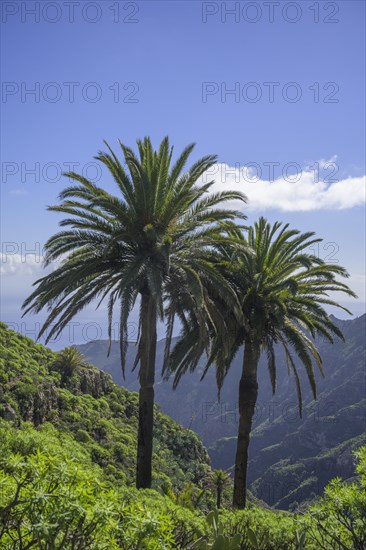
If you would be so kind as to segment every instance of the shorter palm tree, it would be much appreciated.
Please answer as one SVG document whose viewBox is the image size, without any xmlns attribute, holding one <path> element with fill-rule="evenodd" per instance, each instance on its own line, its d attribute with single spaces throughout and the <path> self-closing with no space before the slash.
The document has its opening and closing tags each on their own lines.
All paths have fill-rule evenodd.
<svg viewBox="0 0 366 550">
<path fill-rule="evenodd" d="M 216 491 L 216 506 L 219 510 L 221 506 L 222 494 L 225 488 L 229 486 L 230 482 L 230 475 L 226 471 L 221 469 L 216 469 L 218 470 L 213 470 L 212 474 L 211 483 Z"/>
<path fill-rule="evenodd" d="M 225 342 L 217 332 L 212 338 L 211 352 L 202 379 L 211 365 L 215 363 L 219 391 L 235 356 L 240 348 L 244 346 L 242 374 L 239 385 L 239 424 L 234 476 L 233 506 L 244 509 L 246 502 L 246 495 L 249 441 L 258 393 L 258 366 L 261 353 L 266 351 L 273 394 L 276 387 L 276 367 L 275 344 L 280 344 L 284 351 L 289 372 L 294 372 L 300 411 L 302 415 L 302 396 L 298 372 L 294 357 L 298 357 L 306 372 L 315 399 L 316 397 L 316 383 L 313 363 L 317 365 L 323 376 L 322 361 L 314 342 L 315 337 L 321 337 L 332 343 L 335 335 L 343 339 L 341 331 L 330 319 L 323 306 L 335 306 L 351 313 L 328 296 L 330 292 L 343 292 L 349 296 L 356 297 L 349 287 L 337 279 L 338 275 L 348 277 L 346 270 L 338 265 L 329 264 L 306 251 L 315 243 L 321 241 L 310 232 L 302 233 L 278 222 L 271 226 L 263 217 L 248 230 L 247 236 L 235 230 L 235 237 L 243 242 L 234 256 L 223 248 L 222 252 L 227 261 L 220 264 L 227 280 L 235 289 L 242 311 L 242 317 L 234 316 L 221 301 L 219 296 L 213 297 L 218 311 L 223 315 L 227 330 Z M 175 387 L 182 375 L 190 366 L 186 358 L 187 353 L 181 361 L 169 365 L 170 369 L 175 371 Z M 186 345 L 194 336 L 194 321 L 176 346 L 186 350 Z M 253 254 L 248 254 L 248 248 L 252 250 Z M 173 350 L 172 357 L 177 357 Z"/>
<path fill-rule="evenodd" d="M 62 379 L 66 379 L 70 377 L 73 373 L 81 368 L 88 366 L 87 358 L 78 350 L 75 347 L 71 346 L 65 348 L 57 354 L 56 358 L 52 366 L 61 373 Z"/>
</svg>

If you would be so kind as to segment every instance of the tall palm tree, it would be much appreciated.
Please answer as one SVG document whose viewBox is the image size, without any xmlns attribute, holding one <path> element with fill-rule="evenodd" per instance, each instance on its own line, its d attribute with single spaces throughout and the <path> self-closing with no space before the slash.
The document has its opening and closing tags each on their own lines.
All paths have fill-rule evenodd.
<svg viewBox="0 0 366 550">
<path fill-rule="evenodd" d="M 243 214 L 232 209 L 222 209 L 222 202 L 230 200 L 246 201 L 245 195 L 237 192 L 208 193 L 213 183 L 199 184 L 200 177 L 217 161 L 216 156 L 205 156 L 185 171 L 185 166 L 195 144 L 187 146 L 173 164 L 172 159 L 173 150 L 166 136 L 157 151 L 153 149 L 150 139 L 137 140 L 138 155 L 120 142 L 126 169 L 106 142 L 108 152 L 99 152 L 96 158 L 105 165 L 117 184 L 118 192 L 117 197 L 74 172 L 65 175 L 77 182 L 60 193 L 61 204 L 49 207 L 51 211 L 68 214 L 59 224 L 68 228 L 52 236 L 45 245 L 45 265 L 60 259 L 61 265 L 51 273 L 35 282 L 36 288 L 23 304 L 24 311 L 37 313 L 47 307 L 50 313 L 38 336 L 47 332 L 47 340 L 60 334 L 69 321 L 93 300 L 108 300 L 108 334 L 111 341 L 112 318 L 115 307 L 119 307 L 121 364 L 124 373 L 127 344 L 127 329 L 129 316 L 135 304 L 139 303 L 138 349 L 134 367 L 140 364 L 139 418 L 136 484 L 138 488 L 151 487 L 152 465 L 154 387 L 157 329 L 157 322 L 166 318 L 168 328 L 166 354 L 168 358 L 175 315 L 179 315 L 184 324 L 185 311 L 196 310 L 196 318 L 200 320 L 201 335 L 205 333 L 205 319 L 209 318 L 218 331 L 222 330 L 221 320 L 214 318 L 212 304 L 207 302 L 205 288 L 211 285 L 226 303 L 240 315 L 240 309 L 233 290 L 217 269 L 215 259 L 224 241 L 230 246 L 231 238 L 228 233 L 234 226 L 234 218 L 244 218 Z"/>
<path fill-rule="evenodd" d="M 217 308 L 223 312 L 227 333 L 225 338 L 230 347 L 230 353 L 223 353 L 224 345 L 220 334 L 213 336 L 214 341 L 202 379 L 212 363 L 216 363 L 216 373 L 219 391 L 235 356 L 244 345 L 242 373 L 239 385 L 239 423 L 234 476 L 233 506 L 244 509 L 246 502 L 246 494 L 249 440 L 258 392 L 257 371 L 261 352 L 266 352 L 273 393 L 276 387 L 276 359 L 274 345 L 278 343 L 283 347 L 289 371 L 295 375 L 300 414 L 302 414 L 302 398 L 300 380 L 293 356 L 297 356 L 306 371 L 314 398 L 316 398 L 316 384 L 313 364 L 317 365 L 323 376 L 322 361 L 313 339 L 319 336 L 333 343 L 334 335 L 343 338 L 341 331 L 329 318 L 323 306 L 328 305 L 339 307 L 350 313 L 331 298 L 329 292 L 343 292 L 350 296 L 356 297 L 348 286 L 336 279 L 337 275 L 348 277 L 346 270 L 338 265 L 328 264 L 307 251 L 311 245 L 322 240 L 314 237 L 314 233 L 302 233 L 278 222 L 271 226 L 263 217 L 245 235 L 234 229 L 236 237 L 245 243 L 232 257 L 229 249 L 221 250 L 227 259 L 227 263 L 222 262 L 226 278 L 235 288 L 243 314 L 242 318 L 233 315 L 216 295 L 215 301 Z M 175 371 L 175 386 L 190 364 L 186 361 L 187 351 L 186 343 L 194 334 L 194 322 L 178 343 L 183 360 L 170 363 L 170 369 Z M 250 255 L 247 246 L 254 252 Z M 173 348 L 172 357 L 176 354 Z"/>
</svg>

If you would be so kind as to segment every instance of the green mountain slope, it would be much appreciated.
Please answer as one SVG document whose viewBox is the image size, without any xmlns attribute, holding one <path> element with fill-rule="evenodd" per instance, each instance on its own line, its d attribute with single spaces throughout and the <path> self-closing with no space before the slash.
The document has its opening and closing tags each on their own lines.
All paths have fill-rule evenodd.
<svg viewBox="0 0 366 550">
<path fill-rule="evenodd" d="M 113 383 L 110 376 L 92 366 L 81 368 L 68 376 L 62 375 L 53 365 L 56 354 L 41 345 L 35 344 L 32 340 L 9 330 L 2 322 L 0 328 L 0 418 L 10 421 L 17 427 L 22 421 L 28 421 L 37 427 L 47 423 L 52 424 L 60 434 L 67 434 L 82 445 L 89 455 L 92 462 L 102 467 L 105 477 L 111 481 L 130 485 L 134 482 L 137 426 L 138 396 Z M 153 465 L 155 474 L 154 487 L 164 482 L 172 483 L 173 487 L 180 488 L 190 481 L 198 483 L 210 469 L 207 453 L 200 440 L 192 431 L 184 429 L 157 409 L 155 421 L 155 435 Z"/>
<path fill-rule="evenodd" d="M 366 314 L 356 319 L 348 321 L 335 320 L 344 332 L 346 342 L 339 341 L 332 345 L 324 342 L 318 342 L 324 365 L 325 380 L 317 372 L 318 400 L 313 401 L 308 381 L 302 375 L 304 409 L 303 418 L 299 419 L 294 378 L 289 376 L 282 353 L 278 351 L 277 393 L 273 397 L 264 357 L 259 367 L 260 389 L 250 450 L 250 467 L 249 472 L 250 488 L 256 496 L 270 504 L 286 508 L 291 508 L 320 494 L 328 481 L 337 474 L 346 479 L 352 476 L 353 467 L 351 451 L 365 440 L 365 354 Z M 241 369 L 242 353 L 238 353 L 223 387 L 220 404 L 217 400 L 217 392 L 214 372 L 209 372 L 204 381 L 200 384 L 200 368 L 196 373 L 185 375 L 174 393 L 171 388 L 171 382 L 165 382 L 158 378 L 156 386 L 156 400 L 165 412 L 177 421 L 198 433 L 208 449 L 214 468 L 230 468 L 234 462 L 235 440 L 237 429 L 237 391 Z M 113 343 L 111 355 L 107 359 L 107 341 L 93 341 L 78 347 L 100 369 L 111 374 L 116 382 L 130 389 L 137 389 L 137 373 L 126 369 L 126 380 L 122 379 L 117 342 Z M 162 365 L 164 341 L 159 341 L 156 360 Z M 131 344 L 128 349 L 127 364 L 132 364 L 135 353 L 135 345 Z M 339 445 L 342 449 L 342 456 L 338 457 Z"/>
</svg>

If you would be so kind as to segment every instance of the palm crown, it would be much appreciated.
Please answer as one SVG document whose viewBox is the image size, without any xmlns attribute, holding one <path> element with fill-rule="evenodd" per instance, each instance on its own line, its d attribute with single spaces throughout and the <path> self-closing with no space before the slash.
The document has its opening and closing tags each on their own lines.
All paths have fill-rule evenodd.
<svg viewBox="0 0 366 550">
<path fill-rule="evenodd" d="M 214 267 L 215 252 L 223 241 L 235 218 L 245 218 L 239 211 L 218 208 L 223 201 L 237 199 L 245 202 L 245 196 L 237 192 L 226 192 L 207 194 L 213 182 L 198 186 L 197 181 L 216 161 L 216 156 L 207 156 L 199 160 L 186 172 L 181 174 L 194 145 L 188 146 L 172 166 L 172 150 L 166 137 L 162 142 L 158 151 L 154 151 L 148 137 L 138 142 L 139 158 L 127 147 L 120 143 L 128 170 L 126 170 L 109 147 L 109 153 L 100 152 L 97 157 L 110 171 L 119 189 L 120 196 L 114 196 L 76 173 L 65 174 L 79 183 L 65 189 L 60 195 L 61 204 L 48 209 L 70 215 L 59 224 L 70 228 L 51 237 L 45 245 L 45 265 L 62 258 L 61 267 L 36 282 L 37 288 L 24 303 L 25 312 L 38 312 L 46 306 L 52 309 L 40 332 L 40 337 L 48 328 L 47 340 L 59 334 L 74 315 L 97 297 L 101 301 L 108 296 L 109 335 L 111 331 L 112 313 L 116 302 L 121 306 L 120 322 L 122 359 L 124 363 L 128 317 L 139 293 L 151 293 L 156 300 L 159 316 L 163 317 L 163 300 L 167 297 L 174 301 L 174 291 L 177 291 L 177 302 L 181 300 L 184 289 L 187 303 L 194 300 L 203 304 L 203 281 L 215 281 L 217 289 L 233 303 L 234 298 L 229 285 Z M 179 306 L 175 311 L 183 311 Z"/>
<path fill-rule="evenodd" d="M 329 292 L 341 291 L 351 296 L 355 296 L 348 286 L 337 279 L 337 275 L 348 277 L 347 271 L 342 267 L 335 264 L 328 264 L 309 252 L 310 246 L 322 239 L 315 238 L 312 232 L 302 233 L 278 222 L 271 226 L 263 217 L 249 229 L 246 239 L 248 246 L 254 250 L 254 256 L 239 254 L 235 268 L 234 279 L 240 298 L 245 323 L 239 328 L 236 322 L 235 343 L 232 352 L 235 353 L 241 343 L 247 339 L 261 346 L 267 353 L 269 371 L 273 392 L 275 391 L 276 362 L 274 343 L 280 343 L 284 350 L 288 367 L 295 375 L 300 409 L 301 414 L 302 404 L 301 389 L 293 354 L 298 356 L 306 371 L 315 399 L 316 387 L 313 366 L 314 362 L 323 374 L 322 361 L 313 339 L 319 337 L 333 342 L 335 336 L 343 338 L 341 331 L 330 319 L 323 306 L 328 305 L 347 310 L 329 297 Z"/>
<path fill-rule="evenodd" d="M 219 390 L 238 350 L 247 341 L 267 353 L 268 367 L 274 393 L 276 384 L 276 360 L 274 344 L 279 343 L 284 349 L 288 367 L 295 375 L 300 411 L 300 415 L 302 410 L 301 387 L 293 355 L 297 355 L 306 370 L 314 397 L 316 397 L 316 388 L 313 364 L 315 363 L 323 374 L 321 358 L 312 339 L 320 337 L 332 342 L 335 336 L 343 338 L 341 331 L 331 320 L 323 306 L 327 305 L 341 308 L 350 313 L 331 298 L 328 292 L 341 291 L 350 296 L 355 296 L 348 286 L 337 279 L 337 275 L 348 277 L 347 270 L 335 264 L 328 264 L 309 252 L 311 246 L 320 241 L 312 232 L 302 233 L 278 222 L 272 226 L 263 217 L 243 234 L 238 228 L 234 230 L 235 236 L 242 245 L 234 253 L 225 246 L 221 251 L 226 261 L 221 261 L 220 268 L 236 292 L 243 315 L 239 321 L 218 297 L 214 297 L 215 305 L 224 315 L 226 331 L 225 342 L 220 339 L 213 341 L 210 357 L 203 374 L 202 379 L 211 365 L 215 362 Z M 191 366 L 187 358 L 188 342 L 195 332 L 193 319 L 191 325 L 173 351 L 170 367 L 175 371 L 175 386 L 186 370 Z"/>
</svg>

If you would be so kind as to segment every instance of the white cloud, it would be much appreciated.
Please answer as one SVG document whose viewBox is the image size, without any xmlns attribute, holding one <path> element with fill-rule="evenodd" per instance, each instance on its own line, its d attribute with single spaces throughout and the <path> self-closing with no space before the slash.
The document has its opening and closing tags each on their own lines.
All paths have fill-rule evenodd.
<svg viewBox="0 0 366 550">
<path fill-rule="evenodd" d="M 42 257 L 37 252 L 33 253 L 28 252 L 27 254 L 17 253 L 12 253 L 8 252 L 3 252 L 0 257 L 0 272 L 2 276 L 13 276 L 17 275 L 24 276 L 41 276 L 44 272 L 42 261 Z"/>
<path fill-rule="evenodd" d="M 213 191 L 234 190 L 243 192 L 248 198 L 248 209 L 254 210 L 277 209 L 283 211 L 306 211 L 332 209 L 347 209 L 362 205 L 366 200 L 366 177 L 348 177 L 337 181 L 335 156 L 328 160 L 322 159 L 318 161 L 318 167 L 328 170 L 323 176 L 321 170 L 317 171 L 312 167 L 307 166 L 301 169 L 299 165 L 294 167 L 294 163 L 289 163 L 288 174 L 285 168 L 276 170 L 282 172 L 280 176 L 265 179 L 263 167 L 241 166 L 232 167 L 223 163 L 214 166 L 202 176 L 202 184 L 215 179 Z M 331 170 L 333 164 L 335 169 Z"/>
<path fill-rule="evenodd" d="M 338 157 L 338 155 L 334 155 L 329 159 L 320 159 L 316 162 L 318 163 L 320 168 L 326 168 L 330 166 L 328 165 L 336 164 Z M 312 165 L 316 164 L 317 163 L 312 163 L 310 162 L 308 166 L 306 168 L 307 170 L 311 169 Z"/>
</svg>

